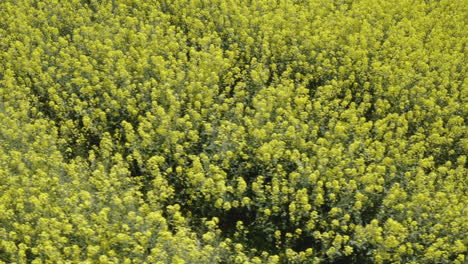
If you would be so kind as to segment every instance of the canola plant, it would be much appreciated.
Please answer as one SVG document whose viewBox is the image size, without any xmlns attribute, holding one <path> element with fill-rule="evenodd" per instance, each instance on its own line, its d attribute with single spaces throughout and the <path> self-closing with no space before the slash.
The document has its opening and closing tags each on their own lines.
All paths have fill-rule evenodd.
<svg viewBox="0 0 468 264">
<path fill-rule="evenodd" d="M 1 0 L 0 5 L 0 263 L 108 263 L 203 264 L 436 263 L 466 263 L 468 239 L 467 127 L 468 109 L 466 1 L 380 0 L 102 0 Z"/>
</svg>

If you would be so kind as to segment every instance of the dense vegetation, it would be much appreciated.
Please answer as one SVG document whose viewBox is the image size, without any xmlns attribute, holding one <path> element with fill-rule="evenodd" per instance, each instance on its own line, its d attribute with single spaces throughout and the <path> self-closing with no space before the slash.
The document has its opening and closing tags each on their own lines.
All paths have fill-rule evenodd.
<svg viewBox="0 0 468 264">
<path fill-rule="evenodd" d="M 187 1 L 141 0 L 1 0 L 0 5 L 0 263 L 166 263 L 171 264 L 246 263 L 465 263 L 468 241 L 467 127 L 468 109 L 466 0 L 425 1 L 421 0 L 316 0 L 312 1 L 288 0 L 195 0 Z"/>
</svg>

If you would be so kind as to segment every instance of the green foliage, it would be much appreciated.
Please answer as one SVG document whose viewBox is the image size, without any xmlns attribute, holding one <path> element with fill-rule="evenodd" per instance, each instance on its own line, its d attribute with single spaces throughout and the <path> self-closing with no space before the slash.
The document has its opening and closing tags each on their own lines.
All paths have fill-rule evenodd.
<svg viewBox="0 0 468 264">
<path fill-rule="evenodd" d="M 467 176 L 468 131 L 465 124 L 468 114 L 465 10 L 468 1 L 377 0 L 255 1 L 70 0 L 66 1 L 6 0 L 0 2 L 0 214 L 0 263 L 254 263 L 465 263 L 468 249 Z"/>
</svg>

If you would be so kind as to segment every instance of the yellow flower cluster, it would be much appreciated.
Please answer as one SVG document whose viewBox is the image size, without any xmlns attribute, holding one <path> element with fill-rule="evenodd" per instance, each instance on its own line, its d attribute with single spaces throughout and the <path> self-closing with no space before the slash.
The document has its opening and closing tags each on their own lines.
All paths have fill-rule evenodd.
<svg viewBox="0 0 468 264">
<path fill-rule="evenodd" d="M 239 264 L 282 263 L 465 263 L 468 258 L 467 160 L 468 142 L 468 110 L 466 13 L 468 1 L 378 0 L 276 0 L 189 0 L 68 0 L 2 0 L 0 10 L 0 263 L 143 263 L 176 264 L 234 263 Z"/>
</svg>

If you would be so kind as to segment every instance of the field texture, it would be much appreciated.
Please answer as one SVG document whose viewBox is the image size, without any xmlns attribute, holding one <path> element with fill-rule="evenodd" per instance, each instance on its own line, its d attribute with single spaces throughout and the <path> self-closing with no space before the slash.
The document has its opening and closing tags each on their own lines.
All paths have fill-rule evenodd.
<svg viewBox="0 0 468 264">
<path fill-rule="evenodd" d="M 467 78 L 468 0 L 249 0 L 0 0 L 0 263 L 30 263 L 275 264 L 466 263 L 468 248 L 468 128 L 468 83 Z"/>
</svg>

